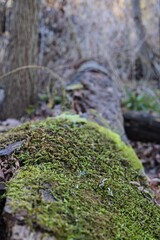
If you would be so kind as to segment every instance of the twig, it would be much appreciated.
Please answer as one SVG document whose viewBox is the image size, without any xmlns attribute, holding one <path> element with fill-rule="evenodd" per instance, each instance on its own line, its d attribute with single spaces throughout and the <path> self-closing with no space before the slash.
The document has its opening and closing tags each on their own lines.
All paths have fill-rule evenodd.
<svg viewBox="0 0 160 240">
<path fill-rule="evenodd" d="M 27 65 L 25 66 L 19 67 L 5 74 L 0 76 L 0 80 L 18 72 L 22 70 L 29 69 L 39 69 L 46 70 L 52 77 L 57 79 L 57 81 L 58 79 L 64 88 L 65 83 L 64 79 L 59 75 L 58 74 L 47 67 L 35 65 Z"/>
</svg>

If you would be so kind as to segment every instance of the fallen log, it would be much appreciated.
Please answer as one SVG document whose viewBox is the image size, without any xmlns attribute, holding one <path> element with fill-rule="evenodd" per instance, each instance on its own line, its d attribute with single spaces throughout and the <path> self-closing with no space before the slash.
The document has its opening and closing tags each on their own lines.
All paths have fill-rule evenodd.
<svg viewBox="0 0 160 240">
<path fill-rule="evenodd" d="M 128 142 L 124 129 L 123 118 L 121 109 L 119 96 L 117 88 L 117 81 L 113 77 L 113 75 L 109 68 L 105 67 L 97 62 L 92 60 L 81 63 L 77 70 L 71 78 L 71 83 L 65 88 L 70 93 L 73 109 L 76 114 L 85 114 L 86 117 L 95 121 L 101 125 L 106 127 L 110 127 L 113 130 L 120 135 L 123 141 Z"/>
<path fill-rule="evenodd" d="M 7 231 L 6 239 L 12 240 L 19 239 L 27 240 L 82 239 L 100 239 L 104 240 L 109 239 L 113 240 L 118 238 L 128 240 L 128 235 L 130 239 L 140 238 L 157 239 L 160 233 L 159 225 L 160 213 L 159 207 L 155 203 L 148 188 L 144 177 L 140 176 L 142 166 L 132 149 L 124 144 L 116 134 L 107 129 L 102 127 L 97 124 L 78 117 L 73 115 L 64 115 L 56 119 L 51 118 L 47 120 L 22 126 L 15 129 L 16 135 L 11 132 L 4 135 L 3 140 L 3 144 L 7 144 L 8 140 L 17 142 L 20 137 L 24 141 L 19 150 L 16 150 L 7 158 L 19 160 L 21 167 L 8 183 L 6 195 L 7 197 L 3 213 L 3 217 Z"/>
<path fill-rule="evenodd" d="M 38 240 L 85 239 L 89 240 L 94 239 L 100 239 L 104 240 L 109 239 L 158 239 L 160 232 L 159 228 L 160 210 L 156 204 L 146 184 L 146 179 L 141 174 L 142 170 L 142 166 L 131 147 L 124 144 L 118 135 L 112 132 L 109 128 L 113 129 L 124 138 L 123 121 L 118 98 L 116 91 L 116 85 L 112 78 L 97 64 L 89 68 L 84 65 L 73 78 L 77 83 L 77 77 L 82 80 L 78 81 L 79 89 L 75 90 L 75 82 L 67 86 L 72 101 L 73 109 L 83 117 L 72 115 L 63 115 L 56 119 L 51 118 L 40 122 L 23 125 L 9 132 L 4 134 L 0 141 L 0 149 L 2 152 L 2 157 L 1 161 L 10 162 L 10 169 L 15 169 L 15 162 L 19 162 L 20 167 L 7 184 L 6 201 L 3 211 L 3 220 L 5 223 L 2 228 L 7 230 L 3 235 L 3 239 L 12 240 Z M 4 155 L 10 146 L 14 146 L 18 142 L 22 143 L 16 148 Z"/>
<path fill-rule="evenodd" d="M 160 143 L 160 116 L 157 114 L 153 114 L 149 113 L 141 112 L 130 111 L 123 114 L 124 118 L 124 125 L 126 133 L 128 138 L 135 141 L 147 142 L 151 142 Z"/>
</svg>

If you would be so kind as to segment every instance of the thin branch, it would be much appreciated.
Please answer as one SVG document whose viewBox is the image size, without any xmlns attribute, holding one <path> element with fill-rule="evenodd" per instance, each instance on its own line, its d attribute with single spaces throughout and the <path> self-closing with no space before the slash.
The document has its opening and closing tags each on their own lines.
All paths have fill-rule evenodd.
<svg viewBox="0 0 160 240">
<path fill-rule="evenodd" d="M 27 65 L 25 66 L 19 67 L 5 74 L 0 76 L 0 80 L 18 72 L 26 69 L 37 69 L 46 70 L 52 77 L 57 79 L 57 81 L 58 79 L 64 88 L 65 82 L 65 80 L 59 75 L 58 74 L 47 67 L 35 65 Z"/>
</svg>

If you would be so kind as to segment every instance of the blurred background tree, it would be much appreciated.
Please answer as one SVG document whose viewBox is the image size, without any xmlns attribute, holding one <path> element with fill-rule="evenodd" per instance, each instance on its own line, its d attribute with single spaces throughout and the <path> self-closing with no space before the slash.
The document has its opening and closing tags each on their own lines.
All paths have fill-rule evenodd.
<svg viewBox="0 0 160 240">
<path fill-rule="evenodd" d="M 10 28 L 11 30 L 11 39 L 10 44 L 8 47 L 8 60 L 7 58 L 8 70 L 10 71 L 19 67 L 29 65 L 36 64 L 37 60 L 38 52 L 38 28 L 39 0 L 26 0 L 20 1 L 18 0 L 13 2 L 12 15 L 12 19 Z M 29 105 L 34 103 L 37 95 L 37 80 L 36 73 L 32 70 L 28 69 L 26 70 L 20 71 L 8 77 L 4 78 L 0 81 L 1 96 L 0 109 L 1 107 L 0 115 L 0 119 L 5 119 L 9 117 L 13 117 L 17 118 L 22 116 Z"/>
<path fill-rule="evenodd" d="M 5 12 L 6 2 L 2 1 L 4 2 L 0 2 L 0 34 L 2 34 L 5 30 Z"/>
<path fill-rule="evenodd" d="M 146 37 L 146 29 L 143 24 L 142 20 L 141 5 L 141 0 L 132 0 L 133 16 L 134 21 L 135 25 L 137 39 L 140 45 L 138 55 L 136 60 L 139 65 L 141 65 L 142 71 L 142 75 L 144 80 L 155 79 L 159 80 L 160 73 L 160 69 L 158 68 L 155 55 L 156 55 L 153 51 L 151 47 L 148 43 Z"/>
</svg>

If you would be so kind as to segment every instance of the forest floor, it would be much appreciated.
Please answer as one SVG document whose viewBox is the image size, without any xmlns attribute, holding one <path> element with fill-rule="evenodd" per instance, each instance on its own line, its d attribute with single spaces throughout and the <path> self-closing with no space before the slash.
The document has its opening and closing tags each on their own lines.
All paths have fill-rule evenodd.
<svg viewBox="0 0 160 240">
<path fill-rule="evenodd" d="M 133 141 L 129 141 L 142 163 L 144 167 L 145 172 L 148 178 L 149 183 L 152 189 L 155 193 L 157 201 L 160 205 L 160 144 L 148 142 Z M 149 96 L 152 95 L 158 106 L 160 101 L 159 95 L 157 95 L 157 90 L 159 94 L 159 90 L 160 92 L 157 82 L 153 80 L 154 81 L 146 82 L 142 80 L 143 81 L 133 81 L 129 80 L 131 81 L 126 81 L 122 82 L 123 88 L 127 88 L 130 93 L 135 93 L 135 95 L 130 95 L 135 99 L 130 101 L 133 101 L 137 108 L 141 105 L 143 105 L 143 107 L 146 107 L 145 112 L 151 113 L 154 111 L 151 109 L 146 109 L 149 105 L 149 99 L 142 98 L 144 93 L 149 93 Z M 137 101 L 138 97 L 140 97 L 143 100 L 138 100 Z M 137 97 L 136 99 L 134 98 L 137 93 Z"/>
</svg>

